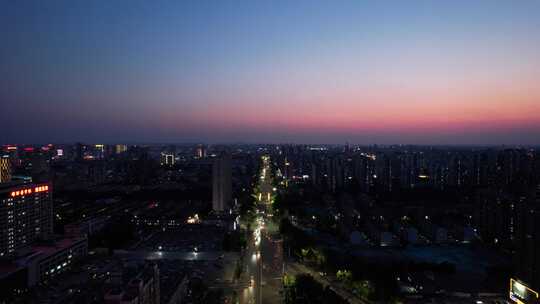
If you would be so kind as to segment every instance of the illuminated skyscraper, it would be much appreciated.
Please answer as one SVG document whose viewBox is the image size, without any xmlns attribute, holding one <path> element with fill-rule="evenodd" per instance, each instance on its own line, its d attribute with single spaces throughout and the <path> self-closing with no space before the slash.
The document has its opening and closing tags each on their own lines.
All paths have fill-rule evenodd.
<svg viewBox="0 0 540 304">
<path fill-rule="evenodd" d="M 127 150 L 127 146 L 122 144 L 118 144 L 115 146 L 115 150 L 116 154 L 120 154 L 126 152 Z"/>
<path fill-rule="evenodd" d="M 231 200 L 232 185 L 231 176 L 231 156 L 228 154 L 223 154 L 215 159 L 213 165 L 213 189 L 212 206 L 214 211 L 224 211 L 228 206 Z"/>
<path fill-rule="evenodd" d="M 173 166 L 175 163 L 175 155 L 171 153 L 167 152 L 162 152 L 161 155 L 161 162 L 160 162 L 162 166 L 166 165 L 167 166 Z"/>
<path fill-rule="evenodd" d="M 17 250 L 30 245 L 35 241 L 39 239 L 46 239 L 52 234 L 53 228 L 52 200 L 51 195 L 51 188 L 49 184 L 17 183 L 7 183 L 0 186 L 0 257 L 13 255 Z"/>
<path fill-rule="evenodd" d="M 95 158 L 99 159 L 103 159 L 105 155 L 105 145 L 101 144 L 96 144 L 94 149 L 95 151 Z"/>
<path fill-rule="evenodd" d="M 7 156 L 1 156 L 0 159 L 0 183 L 10 182 L 11 178 L 11 165 L 10 158 Z"/>
<path fill-rule="evenodd" d="M 206 147 L 203 145 L 198 145 L 196 151 L 196 156 L 201 159 L 206 157 Z"/>
</svg>

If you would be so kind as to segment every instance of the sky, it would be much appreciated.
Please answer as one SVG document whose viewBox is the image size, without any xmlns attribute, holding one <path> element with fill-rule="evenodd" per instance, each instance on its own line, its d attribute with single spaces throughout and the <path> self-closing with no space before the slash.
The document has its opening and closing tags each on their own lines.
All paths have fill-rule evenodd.
<svg viewBox="0 0 540 304">
<path fill-rule="evenodd" d="M 0 2 L 0 143 L 94 142 L 108 143 L 153 142 L 340 143 L 379 144 L 540 144 L 540 1 L 253 1 L 77 1 L 8 1 Z"/>
</svg>

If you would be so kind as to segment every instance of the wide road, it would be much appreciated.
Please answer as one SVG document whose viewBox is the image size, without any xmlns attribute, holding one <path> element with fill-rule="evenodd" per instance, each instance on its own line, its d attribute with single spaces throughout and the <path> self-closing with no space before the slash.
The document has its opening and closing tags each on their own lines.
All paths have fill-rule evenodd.
<svg viewBox="0 0 540 304">
<path fill-rule="evenodd" d="M 270 205 L 272 201 L 272 197 L 274 193 L 273 186 L 272 182 L 273 180 L 270 163 L 270 156 L 262 156 L 261 160 L 262 162 L 261 171 L 259 175 L 258 194 L 258 202 L 261 208 L 261 211 L 265 209 L 263 208 Z"/>
<path fill-rule="evenodd" d="M 259 250 L 254 237 L 248 241 L 248 245 L 243 259 L 243 272 L 240 280 L 248 283 L 246 288 L 242 291 L 242 295 L 240 297 L 240 303 L 245 304 L 254 304 L 259 303 L 261 283 L 260 285 L 261 278 L 260 270 L 261 266 L 261 260 Z"/>
<path fill-rule="evenodd" d="M 246 273 L 252 284 L 244 293 L 243 303 L 268 304 L 277 304 L 282 302 L 282 280 L 284 267 L 283 244 L 281 237 L 278 230 L 278 224 L 274 223 L 274 219 L 271 215 L 273 197 L 275 192 L 273 184 L 273 179 L 269 156 L 263 156 L 261 159 L 262 163 L 257 190 L 257 218 L 253 226 L 255 227 L 252 240 L 248 244 L 247 254 L 244 260 L 247 269 Z M 344 299 L 353 304 L 368 304 L 369 302 L 359 298 L 338 284 L 334 284 L 314 271 L 303 265 L 296 263 L 291 263 L 287 265 L 287 271 L 293 274 L 306 273 L 312 275 L 318 282 L 324 286 L 328 286 Z"/>
<path fill-rule="evenodd" d="M 241 299 L 241 303 L 268 304 L 276 304 L 281 303 L 281 298 L 280 291 L 282 287 L 281 279 L 283 266 L 282 243 L 278 233 L 274 229 L 275 225 L 269 225 L 273 218 L 268 216 L 274 191 L 273 189 L 270 159 L 267 155 L 261 158 L 262 163 L 256 195 L 257 197 L 257 218 L 253 224 L 254 228 L 253 234 L 251 239 L 248 243 L 248 247 L 244 259 L 245 275 L 252 285 L 243 292 Z"/>
</svg>

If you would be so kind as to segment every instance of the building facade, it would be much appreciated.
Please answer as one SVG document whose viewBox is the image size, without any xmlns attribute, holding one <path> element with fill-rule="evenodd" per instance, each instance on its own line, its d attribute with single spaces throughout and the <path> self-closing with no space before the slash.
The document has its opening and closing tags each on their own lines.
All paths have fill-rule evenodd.
<svg viewBox="0 0 540 304">
<path fill-rule="evenodd" d="M 212 172 L 213 191 L 212 202 L 213 210 L 219 212 L 224 211 L 228 206 L 231 200 L 232 184 L 231 162 L 231 158 L 229 154 L 223 154 L 215 159 L 213 165 Z"/>
<path fill-rule="evenodd" d="M 22 259 L 21 258 L 28 270 L 28 286 L 33 286 L 50 278 L 60 274 L 70 268 L 72 263 L 87 255 L 88 251 L 88 242 L 86 238 L 80 238 L 78 239 L 63 239 L 45 244 L 39 244 L 32 247 L 32 254 Z"/>
<path fill-rule="evenodd" d="M 9 156 L 5 155 L 6 156 L 0 156 L 0 183 L 5 183 L 11 181 L 11 162 Z"/>
<path fill-rule="evenodd" d="M 30 245 L 36 240 L 47 239 L 53 232 L 53 223 L 51 187 L 48 183 L 37 184 L 31 183 L 18 183 L 13 182 L 0 185 L 0 257 L 15 255 L 16 251 Z"/>
</svg>

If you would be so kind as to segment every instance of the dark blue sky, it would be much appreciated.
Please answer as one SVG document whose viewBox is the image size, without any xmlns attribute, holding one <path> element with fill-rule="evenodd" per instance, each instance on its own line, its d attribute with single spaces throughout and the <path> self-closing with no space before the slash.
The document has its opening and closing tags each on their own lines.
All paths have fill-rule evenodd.
<svg viewBox="0 0 540 304">
<path fill-rule="evenodd" d="M 0 100 L 2 104 L 0 118 L 4 126 L 0 141 L 5 143 L 90 141 L 95 142 L 217 142 L 240 141 L 250 142 L 401 143 L 434 144 L 540 144 L 540 1 L 402 1 L 394 3 L 379 1 L 4 1 L 0 6 Z"/>
</svg>

